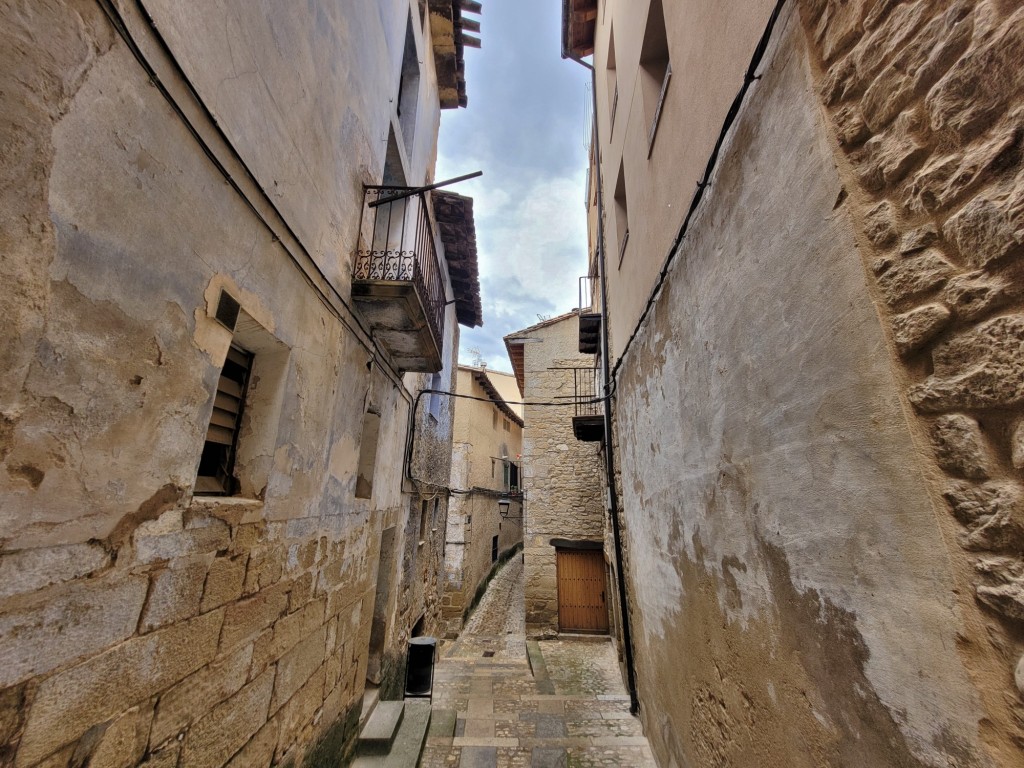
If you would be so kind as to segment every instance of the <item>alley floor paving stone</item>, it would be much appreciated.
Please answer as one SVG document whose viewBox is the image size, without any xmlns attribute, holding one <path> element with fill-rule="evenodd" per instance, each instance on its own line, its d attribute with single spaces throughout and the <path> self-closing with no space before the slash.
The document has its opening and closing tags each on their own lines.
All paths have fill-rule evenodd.
<svg viewBox="0 0 1024 768">
<path fill-rule="evenodd" d="M 565 637 L 552 641 L 526 642 L 523 600 L 523 569 L 521 557 L 514 557 L 498 572 L 457 640 L 442 642 L 435 671 L 432 724 L 420 763 L 421 768 L 587 768 L 623 766 L 650 768 L 656 766 L 638 720 L 629 714 L 629 700 L 622 683 L 613 647 L 607 638 Z"/>
</svg>

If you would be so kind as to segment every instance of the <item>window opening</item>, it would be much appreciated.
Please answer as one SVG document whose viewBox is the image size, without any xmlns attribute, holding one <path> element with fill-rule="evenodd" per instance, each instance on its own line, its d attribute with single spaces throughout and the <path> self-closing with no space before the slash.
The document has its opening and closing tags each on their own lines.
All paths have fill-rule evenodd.
<svg viewBox="0 0 1024 768">
<path fill-rule="evenodd" d="M 422 544 L 426 541 L 428 528 L 428 518 L 429 504 L 428 500 L 424 499 L 421 502 L 421 509 L 419 535 L 420 539 L 419 543 Z"/>
<path fill-rule="evenodd" d="M 495 534 L 492 538 L 491 551 L 491 559 L 492 563 L 498 560 L 498 546 L 499 536 Z"/>
<path fill-rule="evenodd" d="M 669 52 L 662 0 L 651 0 L 640 58 L 640 77 L 645 119 L 648 132 L 649 155 L 653 146 L 666 92 L 671 75 Z"/>
<path fill-rule="evenodd" d="M 241 419 L 254 355 L 232 343 L 219 377 L 211 416 L 196 478 L 195 493 L 206 495 L 231 495 L 237 493 L 238 482 L 234 475 L 234 466 L 237 450 Z"/>
<path fill-rule="evenodd" d="M 442 395 L 437 393 L 431 393 L 429 397 L 428 412 L 437 421 L 440 417 L 440 411 Z M 431 375 L 429 389 L 436 390 L 442 389 L 442 377 L 440 373 L 435 373 Z"/>
<path fill-rule="evenodd" d="M 628 218 L 628 212 L 624 171 L 624 165 L 620 163 L 614 194 L 615 229 L 618 240 L 618 266 L 621 267 L 629 237 Z"/>
<path fill-rule="evenodd" d="M 608 54 L 606 64 L 606 80 L 608 92 L 609 114 L 609 129 L 608 134 L 610 142 L 614 129 L 618 100 L 618 90 L 614 38 L 614 30 L 612 29 L 609 34 L 609 43 Z"/>
<path fill-rule="evenodd" d="M 397 105 L 396 109 L 407 154 L 411 156 L 416 125 L 416 119 L 419 96 L 420 70 L 413 27 L 413 18 L 410 12 L 408 20 L 398 90 Z"/>
<path fill-rule="evenodd" d="M 374 412 L 368 411 L 364 413 L 355 494 L 357 498 L 371 498 L 372 494 L 375 469 L 375 462 L 379 439 L 380 415 Z"/>
</svg>

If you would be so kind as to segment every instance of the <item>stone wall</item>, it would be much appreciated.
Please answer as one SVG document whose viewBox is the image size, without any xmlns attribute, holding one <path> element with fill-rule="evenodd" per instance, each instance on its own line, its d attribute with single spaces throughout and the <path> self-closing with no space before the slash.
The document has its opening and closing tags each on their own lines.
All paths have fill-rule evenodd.
<svg viewBox="0 0 1024 768">
<path fill-rule="evenodd" d="M 1024 10 L 1015 2 L 803 2 L 803 19 L 820 73 L 819 93 L 830 119 L 864 261 L 924 454 L 942 527 L 962 551 L 953 558 L 970 569 L 958 582 L 975 631 L 960 643 L 993 722 L 993 745 L 1007 765 L 1023 759 L 1024 739 L 1024 527 L 1024 217 Z"/>
<path fill-rule="evenodd" d="M 335 762 L 354 732 L 365 684 L 382 530 L 405 530 L 413 497 L 402 477 L 411 397 L 424 376 L 397 377 L 343 303 L 359 229 L 362 183 L 380 181 L 386 149 L 379 139 L 397 119 L 385 94 L 397 80 L 407 18 L 418 18 L 416 2 L 341 12 L 324 3 L 253 14 L 247 4 L 228 2 L 184 10 L 180 3 L 145 2 L 160 23 L 150 26 L 136 3 L 116 5 L 153 71 L 146 71 L 94 0 L 23 0 L 0 8 L 0 252 L 0 307 L 10 323 L 0 351 L 0 766 L 260 766 Z M 194 498 L 192 491 L 219 375 L 233 335 L 213 318 L 222 288 L 240 300 L 243 330 L 259 343 L 239 446 L 240 498 Z M 410 623 L 425 614 L 437 626 L 440 539 L 434 538 L 406 574 L 395 557 L 393 589 L 386 602 L 385 677 L 399 680 Z M 451 413 L 423 426 L 413 471 L 427 483 L 447 482 Z M 425 75 L 419 131 L 404 160 L 410 182 L 422 182 L 433 159 L 438 113 Z M 356 497 L 356 476 L 366 410 L 379 414 L 380 432 L 370 498 Z M 450 358 L 458 344 L 450 308 L 445 346 Z M 154 36 L 158 28 L 178 58 L 179 71 Z M 324 72 L 353 73 L 324 89 Z M 190 73 L 207 113 L 183 80 Z M 421 50 L 430 75 L 430 47 Z"/>
<path fill-rule="evenodd" d="M 1013 462 L 1019 403 L 1021 340 L 1015 313 L 1020 301 L 1013 178 L 1020 173 L 1010 99 L 1020 95 L 1019 45 L 1008 43 L 1022 26 L 1015 3 L 919 2 L 788 4 L 704 198 L 651 310 L 619 372 L 616 415 L 641 716 L 659 762 L 668 765 L 793 765 L 1008 766 L 1020 763 L 1013 669 L 1020 654 L 1020 625 L 1014 617 L 1020 548 L 1016 541 L 1020 471 Z M 969 74 L 983 69 L 993 85 L 970 82 Z"/>
<path fill-rule="evenodd" d="M 595 443 L 578 442 L 573 433 L 571 404 L 564 408 L 526 405 L 523 447 L 524 486 L 527 492 L 524 530 L 526 631 L 533 636 L 550 636 L 558 632 L 558 602 L 555 549 L 550 542 L 555 538 L 602 543 L 604 534 L 603 490 L 600 460 Z M 572 367 L 591 367 L 594 358 L 578 353 L 578 319 L 574 313 L 510 335 L 507 339 L 527 337 L 541 341 L 524 344 L 524 398 L 526 402 L 550 402 L 574 396 Z"/>
</svg>

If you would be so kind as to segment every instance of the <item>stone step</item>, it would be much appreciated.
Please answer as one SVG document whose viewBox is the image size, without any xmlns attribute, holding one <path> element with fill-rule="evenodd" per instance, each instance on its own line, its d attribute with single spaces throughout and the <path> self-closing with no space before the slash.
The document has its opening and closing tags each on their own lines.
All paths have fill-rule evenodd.
<svg viewBox="0 0 1024 768">
<path fill-rule="evenodd" d="M 431 718 L 431 702 L 425 699 L 410 699 L 405 701 L 404 715 L 388 754 L 361 754 L 351 763 L 351 768 L 416 768 L 422 752 Z M 378 707 L 386 702 L 379 702 Z"/>
<path fill-rule="evenodd" d="M 364 755 L 383 755 L 389 752 L 404 715 L 404 701 L 378 701 L 376 705 L 359 734 L 357 749 L 357 754 Z"/>
</svg>

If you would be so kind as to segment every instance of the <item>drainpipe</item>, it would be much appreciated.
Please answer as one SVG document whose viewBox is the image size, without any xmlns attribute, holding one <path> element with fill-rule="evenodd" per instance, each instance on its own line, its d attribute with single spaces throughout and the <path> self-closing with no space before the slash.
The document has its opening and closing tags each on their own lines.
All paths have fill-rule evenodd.
<svg viewBox="0 0 1024 768">
<path fill-rule="evenodd" d="M 638 715 L 639 702 L 637 697 L 629 605 L 627 599 L 621 531 L 615 478 L 612 433 L 611 374 L 607 317 L 606 266 L 604 243 L 604 214 L 600 143 L 598 125 L 596 69 L 566 49 L 563 42 L 562 58 L 572 60 L 589 70 L 591 75 L 592 105 L 598 216 L 597 254 L 598 274 L 600 287 L 601 317 L 600 349 L 604 392 L 603 406 L 606 476 L 609 513 L 611 517 L 623 640 L 631 715 Z"/>
</svg>

